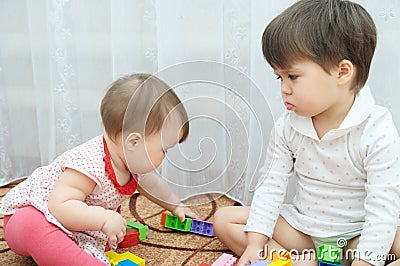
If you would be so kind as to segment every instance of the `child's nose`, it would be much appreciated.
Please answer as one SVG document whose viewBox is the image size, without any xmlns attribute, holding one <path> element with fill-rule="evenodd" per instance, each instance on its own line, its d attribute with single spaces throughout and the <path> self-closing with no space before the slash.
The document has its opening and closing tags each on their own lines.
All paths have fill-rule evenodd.
<svg viewBox="0 0 400 266">
<path fill-rule="evenodd" d="M 283 94 L 287 95 L 292 93 L 292 91 L 290 87 L 290 86 L 287 85 L 283 83 L 282 82 L 281 89 L 282 94 Z"/>
</svg>

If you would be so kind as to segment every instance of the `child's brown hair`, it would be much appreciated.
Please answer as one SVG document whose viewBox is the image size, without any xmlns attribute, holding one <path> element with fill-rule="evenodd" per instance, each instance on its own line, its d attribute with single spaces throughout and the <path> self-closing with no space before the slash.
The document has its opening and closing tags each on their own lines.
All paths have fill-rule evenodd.
<svg viewBox="0 0 400 266">
<path fill-rule="evenodd" d="M 368 78 L 370 66 L 376 46 L 377 38 L 376 27 L 371 17 L 363 7 L 356 3 L 346 0 L 300 0 L 284 11 L 270 22 L 263 33 L 262 46 L 264 56 L 269 64 L 274 68 L 288 69 L 295 60 L 309 59 L 320 65 L 327 73 L 342 60 L 347 59 L 355 65 L 356 75 L 353 86 L 355 94 L 362 89 Z"/>
<path fill-rule="evenodd" d="M 106 132 L 113 140 L 124 130 L 132 131 L 149 135 L 160 132 L 167 117 L 178 119 L 182 126 L 180 142 L 184 141 L 187 137 L 189 133 L 189 125 L 187 113 L 180 100 L 170 87 L 166 83 L 154 76 L 147 74 L 140 73 L 124 76 L 112 83 L 102 101 L 100 110 L 103 124 Z"/>
</svg>

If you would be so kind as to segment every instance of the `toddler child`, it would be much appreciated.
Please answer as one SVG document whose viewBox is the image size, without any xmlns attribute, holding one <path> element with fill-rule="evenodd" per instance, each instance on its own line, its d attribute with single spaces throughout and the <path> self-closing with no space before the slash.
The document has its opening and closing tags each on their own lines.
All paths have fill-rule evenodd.
<svg viewBox="0 0 400 266">
<path fill-rule="evenodd" d="M 182 220 L 187 216 L 196 216 L 189 208 L 185 207 L 162 179 L 152 171 L 160 165 L 164 158 L 166 151 L 187 138 L 189 130 L 188 118 L 185 109 L 176 94 L 162 80 L 147 74 L 135 74 L 118 79 L 111 85 L 101 103 L 101 115 L 104 128 L 104 133 L 77 147 L 63 153 L 50 164 L 37 169 L 24 181 L 8 192 L 0 201 L 0 213 L 5 215 L 4 222 L 5 239 L 12 251 L 24 256 L 30 256 L 40 265 L 110 265 L 104 252 L 110 244 L 113 248 L 122 241 L 125 234 L 126 222 L 119 212 L 121 202 L 137 190 L 151 200 L 170 211 Z"/>
<path fill-rule="evenodd" d="M 282 98 L 287 110 L 276 122 L 267 152 L 267 162 L 261 170 L 261 176 L 250 207 L 229 207 L 219 210 L 215 218 L 214 229 L 220 240 L 241 257 L 238 266 L 247 265 L 258 259 L 259 250 L 283 249 L 300 252 L 313 251 L 323 244 L 335 245 L 338 240 L 348 243 L 348 248 L 357 248 L 351 265 L 383 265 L 389 252 L 400 258 L 399 212 L 400 180 L 400 141 L 390 113 L 386 108 L 376 105 L 369 88 L 365 86 L 376 44 L 376 29 L 373 20 L 366 10 L 358 4 L 348 0 L 299 0 L 270 22 L 263 33 L 262 42 L 263 54 L 280 81 Z M 296 191 L 292 204 L 283 204 L 289 178 L 296 178 Z M 316 264 L 315 260 L 294 260 L 293 264 Z"/>
</svg>

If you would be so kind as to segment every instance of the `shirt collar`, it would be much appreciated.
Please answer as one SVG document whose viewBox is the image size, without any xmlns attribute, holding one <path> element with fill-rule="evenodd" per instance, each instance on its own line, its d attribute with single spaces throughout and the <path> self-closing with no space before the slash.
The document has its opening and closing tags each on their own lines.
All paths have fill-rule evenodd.
<svg viewBox="0 0 400 266">
<path fill-rule="evenodd" d="M 352 128 L 360 124 L 366 120 L 370 114 L 373 105 L 375 105 L 375 101 L 371 93 L 370 88 L 366 86 L 357 94 L 354 102 L 352 106 L 339 128 L 328 131 L 323 137 L 320 141 L 332 140 L 344 135 Z M 311 138 L 319 141 L 319 139 L 313 125 L 311 117 L 307 117 L 299 116 L 292 111 L 289 111 L 289 120 L 291 125 L 295 130 L 304 135 Z"/>
</svg>

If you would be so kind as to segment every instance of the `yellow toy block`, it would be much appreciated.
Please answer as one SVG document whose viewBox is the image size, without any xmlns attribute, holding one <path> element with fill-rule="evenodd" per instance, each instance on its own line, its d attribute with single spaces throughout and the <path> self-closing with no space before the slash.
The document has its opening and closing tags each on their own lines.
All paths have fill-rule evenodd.
<svg viewBox="0 0 400 266">
<path fill-rule="evenodd" d="M 129 252 L 124 252 L 126 253 L 122 253 L 121 256 L 125 258 L 123 259 L 128 259 L 132 261 L 140 266 L 145 266 L 145 260 Z"/>
<path fill-rule="evenodd" d="M 270 254 L 266 259 L 268 260 L 272 262 L 273 262 L 280 259 L 285 258 L 289 260 L 291 259 L 290 254 L 290 253 L 286 251 L 286 252 L 279 251 L 279 253 L 276 251 L 272 253 L 272 257 Z"/>
<path fill-rule="evenodd" d="M 129 252 L 124 252 L 126 253 L 119 254 L 111 250 L 105 253 L 107 256 L 111 265 L 114 266 L 118 266 L 119 262 L 120 262 L 127 259 L 139 265 L 140 266 L 145 266 L 145 260 Z"/>
<path fill-rule="evenodd" d="M 274 261 L 270 264 L 267 266 L 292 266 L 292 260 L 290 259 L 284 260 L 278 259 L 280 260 L 276 260 Z"/>
<path fill-rule="evenodd" d="M 108 258 L 111 265 L 112 266 L 117 266 L 119 262 L 125 259 L 126 258 L 121 257 L 121 255 L 111 250 L 106 252 L 105 253 Z"/>
</svg>

